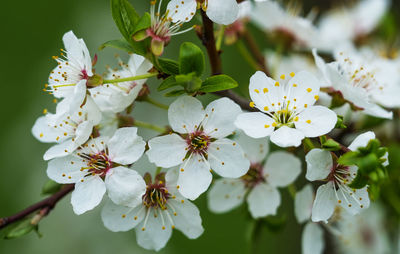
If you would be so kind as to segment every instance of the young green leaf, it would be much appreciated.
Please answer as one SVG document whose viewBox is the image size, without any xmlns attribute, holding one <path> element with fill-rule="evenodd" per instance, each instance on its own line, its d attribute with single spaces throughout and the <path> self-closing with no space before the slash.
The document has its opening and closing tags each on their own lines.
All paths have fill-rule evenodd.
<svg viewBox="0 0 400 254">
<path fill-rule="evenodd" d="M 4 237 L 6 239 L 13 239 L 21 237 L 29 233 L 37 227 L 37 225 L 35 225 L 31 224 L 30 218 L 23 220 L 17 224 L 8 231 Z"/>
<path fill-rule="evenodd" d="M 111 0 L 111 6 L 112 16 L 117 26 L 121 33 L 127 41 L 131 41 L 131 36 L 134 31 L 136 25 L 140 18 L 140 17 L 137 13 L 133 7 L 128 1 L 129 0 Z"/>
<path fill-rule="evenodd" d="M 178 75 L 179 73 L 179 63 L 173 60 L 165 58 L 160 58 L 158 59 L 159 67 L 160 67 L 162 72 L 169 75 Z"/>
<path fill-rule="evenodd" d="M 99 48 L 100 51 L 106 47 L 110 47 L 126 51 L 126 52 L 131 53 L 135 52 L 135 48 L 129 43 L 124 39 L 120 39 L 118 40 L 113 40 L 103 43 Z"/>
<path fill-rule="evenodd" d="M 198 91 L 205 92 L 215 92 L 223 90 L 226 90 L 234 88 L 238 86 L 238 84 L 235 80 L 228 76 L 221 74 L 223 75 L 212 76 L 208 78 L 202 83 L 202 87 Z"/>
<path fill-rule="evenodd" d="M 194 72 L 195 72 L 198 77 L 201 76 L 204 71 L 205 67 L 205 57 L 203 52 L 199 47 L 194 44 L 189 42 L 186 42 L 181 45 L 180 49 L 179 62 L 179 66 L 180 74 L 188 74 Z"/>
<path fill-rule="evenodd" d="M 142 31 L 148 29 L 151 25 L 151 19 L 150 14 L 146 12 L 138 21 L 134 28 L 132 33 L 133 35 L 140 31 Z"/>
</svg>

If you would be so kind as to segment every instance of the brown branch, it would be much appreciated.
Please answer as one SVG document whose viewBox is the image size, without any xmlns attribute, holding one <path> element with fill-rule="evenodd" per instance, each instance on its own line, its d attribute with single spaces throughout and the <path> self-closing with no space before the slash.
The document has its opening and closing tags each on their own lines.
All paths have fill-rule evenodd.
<svg viewBox="0 0 400 254">
<path fill-rule="evenodd" d="M 271 76 L 271 74 L 266 64 L 266 60 L 256 42 L 253 37 L 249 32 L 249 31 L 245 29 L 242 33 L 243 38 L 245 41 L 251 53 L 254 57 L 261 68 L 261 70 L 269 76 Z"/>
<path fill-rule="evenodd" d="M 40 210 L 41 216 L 42 217 L 43 217 L 49 214 L 49 213 L 55 206 L 59 201 L 69 193 L 74 190 L 74 184 L 70 184 L 63 186 L 58 192 L 47 198 L 13 215 L 8 217 L 0 218 L 0 229 L 1 229 L 24 218 L 29 215 L 39 210 Z"/>
<path fill-rule="evenodd" d="M 220 52 L 218 52 L 216 46 L 216 42 L 214 34 L 214 28 L 213 23 L 207 16 L 205 12 L 202 9 L 201 12 L 203 23 L 203 29 L 200 37 L 204 46 L 206 47 L 210 62 L 212 75 L 217 75 L 222 73 L 222 64 L 220 56 Z M 223 91 L 215 92 L 216 95 L 223 97 L 228 97 L 234 101 L 244 109 L 250 111 L 254 111 L 254 109 L 249 106 L 249 101 L 241 97 L 230 90 L 225 90 Z"/>
<path fill-rule="evenodd" d="M 210 62 L 211 66 L 212 75 L 217 75 L 222 73 L 222 65 L 220 56 L 220 52 L 218 52 L 216 46 L 216 42 L 214 34 L 214 25 L 212 21 L 211 21 L 203 10 L 201 10 L 201 14 L 203 23 L 202 44 L 206 47 Z"/>
</svg>

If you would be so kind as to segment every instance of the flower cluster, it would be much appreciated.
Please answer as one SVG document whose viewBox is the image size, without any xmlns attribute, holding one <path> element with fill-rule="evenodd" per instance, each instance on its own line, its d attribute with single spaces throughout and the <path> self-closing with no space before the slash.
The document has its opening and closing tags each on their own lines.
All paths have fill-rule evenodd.
<svg viewBox="0 0 400 254">
<path fill-rule="evenodd" d="M 163 248 L 171 237 L 174 228 L 192 240 L 203 234 L 202 218 L 195 202 L 203 194 L 207 196 L 208 208 L 215 213 L 224 213 L 243 205 L 253 223 L 269 224 L 269 216 L 278 215 L 282 199 L 281 189 L 287 189 L 294 200 L 294 212 L 299 224 L 306 222 L 302 238 L 302 251 L 307 254 L 322 253 L 324 246 L 324 226 L 346 248 L 340 238 L 355 234 L 359 228 L 345 226 L 356 219 L 362 219 L 381 186 L 388 174 L 389 154 L 373 131 L 364 131 L 371 126 L 366 116 L 380 118 L 390 126 L 394 110 L 400 108 L 400 60 L 378 54 L 376 50 L 356 43 L 359 38 L 370 33 L 388 7 L 388 1 L 365 0 L 343 14 L 333 11 L 323 16 L 315 26 L 313 12 L 306 18 L 301 17 L 298 7 L 285 7 L 272 0 L 245 1 L 239 5 L 236 0 L 190 0 L 150 1 L 150 12 L 140 16 L 126 0 L 113 1 L 113 17 L 125 39 L 104 44 L 129 51 L 129 58 L 126 62 L 118 58 L 118 68 L 110 68 L 103 74 L 96 73 L 97 55 L 92 58 L 83 40 L 76 37 L 71 30 L 63 36 L 64 48 L 60 57 L 53 57 L 57 65 L 51 72 L 44 91 L 53 96 L 56 103 L 55 114 L 44 110 L 44 115 L 36 120 L 31 132 L 39 141 L 53 144 L 42 157 L 48 162 L 47 176 L 60 185 L 74 186 L 70 202 L 77 216 L 93 209 L 104 201 L 101 218 L 105 227 L 114 232 L 135 230 L 137 243 L 144 248 L 157 251 Z M 240 85 L 234 79 L 222 73 L 220 54 L 224 36 L 230 44 L 236 44 L 255 71 L 245 77 L 250 83 L 241 91 L 248 91 L 250 101 L 231 90 Z M 196 31 L 207 49 L 213 75 L 204 79 L 205 59 L 203 51 L 192 43 L 182 43 L 178 61 L 160 57 L 173 36 L 192 30 Z M 137 120 L 136 104 L 138 100 L 162 108 L 168 121 L 163 127 Z M 277 48 L 262 55 L 246 26 L 251 21 L 264 32 Z M 166 106 L 150 97 L 154 87 L 146 81 L 152 77 L 161 80 L 158 91 L 175 88 L 165 96 L 177 97 Z M 197 15 L 202 17 L 203 26 L 184 27 Z M 316 185 L 308 184 L 296 192 L 297 179 L 302 177 Z M 338 15 L 346 17 L 346 29 L 336 22 Z M 330 31 L 346 31 L 342 36 L 324 36 Z M 377 10 L 367 23 L 359 23 L 373 10 Z M 151 136 L 145 136 L 145 127 L 153 131 Z M 145 114 L 152 119 L 156 118 L 147 108 Z M 140 164 L 141 159 L 147 162 L 146 168 Z"/>
</svg>

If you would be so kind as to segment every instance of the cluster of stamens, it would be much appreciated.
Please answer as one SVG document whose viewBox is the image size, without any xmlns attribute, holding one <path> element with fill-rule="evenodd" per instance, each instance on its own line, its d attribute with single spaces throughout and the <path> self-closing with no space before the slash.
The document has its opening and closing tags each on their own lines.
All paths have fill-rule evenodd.
<svg viewBox="0 0 400 254">
<path fill-rule="evenodd" d="M 101 177 L 105 177 L 106 173 L 113 167 L 113 163 L 109 158 L 106 152 L 102 151 L 95 154 L 90 154 L 80 153 L 79 156 L 84 159 L 87 164 L 87 168 L 82 168 L 81 171 L 87 170 L 89 176 L 90 175 L 98 175 Z"/>
<path fill-rule="evenodd" d="M 384 86 L 379 86 L 378 82 L 375 78 L 375 77 L 374 73 L 368 70 L 363 66 L 360 66 L 356 64 L 348 57 L 341 59 L 339 67 L 340 72 L 348 77 L 351 83 L 350 84 L 355 87 L 359 87 L 364 89 L 365 91 L 370 92 L 375 89 L 377 88 L 381 90 L 383 90 Z M 339 56 L 343 56 L 343 52 L 341 52 Z"/>
<path fill-rule="evenodd" d="M 183 21 L 179 21 L 173 24 L 173 16 L 177 13 L 179 9 L 179 5 L 176 6 L 176 10 L 172 13 L 168 10 L 161 16 L 161 10 L 162 0 L 159 1 L 158 7 L 156 12 L 156 0 L 152 0 L 150 3 L 151 7 L 150 6 L 151 26 L 147 31 L 147 35 L 151 37 L 155 40 L 162 41 L 166 43 L 170 40 L 171 36 L 182 34 L 194 28 L 191 27 L 182 31 L 179 31 L 183 25 L 183 23 L 189 20 L 189 16 Z M 195 13 L 190 13 L 191 16 L 194 16 Z"/>
<path fill-rule="evenodd" d="M 252 163 L 249 170 L 245 175 L 241 177 L 241 179 L 244 183 L 247 189 L 248 188 L 253 188 L 258 184 L 265 181 L 266 180 L 263 174 L 263 168 L 261 164 L 257 163 Z"/>
<path fill-rule="evenodd" d="M 330 174 L 328 175 L 327 180 L 333 182 L 333 189 L 339 204 L 343 202 L 347 203 L 348 207 L 352 207 L 352 203 L 348 199 L 345 194 L 348 194 L 350 198 L 354 200 L 360 207 L 360 208 L 364 208 L 364 206 L 359 202 L 363 200 L 362 199 L 361 197 L 356 197 L 355 195 L 357 191 L 356 189 L 353 189 L 348 186 L 354 179 L 356 175 L 355 173 L 351 174 L 349 167 L 344 166 L 336 164 L 333 167 Z M 338 192 L 342 194 L 342 197 L 346 200 L 341 200 L 338 196 Z"/>
<path fill-rule="evenodd" d="M 203 156 L 207 155 L 207 150 L 209 146 L 211 140 L 210 139 L 204 132 L 200 131 L 196 131 L 194 132 L 189 134 L 186 139 L 186 142 L 188 146 L 187 149 L 191 154 L 193 153 L 203 155 Z"/>
<path fill-rule="evenodd" d="M 167 209 L 166 205 L 168 200 L 171 196 L 165 186 L 165 183 L 162 181 L 158 181 L 158 182 L 150 184 L 147 185 L 146 193 L 142 196 L 143 205 L 149 208 L 151 207 L 152 208 L 164 210 Z"/>
</svg>

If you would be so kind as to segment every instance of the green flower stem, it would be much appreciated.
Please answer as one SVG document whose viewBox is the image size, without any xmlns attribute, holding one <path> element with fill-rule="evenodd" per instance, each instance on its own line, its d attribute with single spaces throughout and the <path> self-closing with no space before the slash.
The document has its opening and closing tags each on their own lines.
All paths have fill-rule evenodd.
<svg viewBox="0 0 400 254">
<path fill-rule="evenodd" d="M 290 184 L 287 188 L 290 195 L 294 200 L 295 197 L 297 192 L 296 187 L 294 184 Z"/>
<path fill-rule="evenodd" d="M 216 44 L 216 47 L 217 51 L 220 51 L 221 49 L 223 39 L 225 32 L 225 28 L 227 28 L 223 25 L 222 25 L 218 33 Z"/>
<path fill-rule="evenodd" d="M 249 65 L 256 70 L 261 70 L 261 69 L 258 64 L 253 58 L 249 51 L 247 49 L 242 41 L 237 41 L 235 44 L 239 52 Z"/>
<path fill-rule="evenodd" d="M 156 176 L 161 172 L 162 168 L 163 167 L 157 167 L 155 174 L 155 176 Z"/>
<path fill-rule="evenodd" d="M 153 73 L 149 73 L 142 75 L 141 75 L 125 78 L 118 79 L 104 80 L 103 81 L 104 84 L 111 83 L 117 83 L 131 81 L 140 80 L 150 78 L 158 75 L 160 73 L 156 72 L 151 72 Z"/>
<path fill-rule="evenodd" d="M 134 126 L 139 127 L 140 127 L 148 129 L 161 133 L 166 133 L 167 129 L 162 127 L 161 127 L 148 123 L 137 120 L 134 121 Z"/>
<path fill-rule="evenodd" d="M 168 110 L 169 106 L 161 103 L 147 96 L 144 100 L 145 101 L 159 108 L 166 110 Z"/>
<path fill-rule="evenodd" d="M 309 151 L 315 148 L 315 146 L 313 142 L 308 138 L 304 138 L 303 140 L 303 144 L 304 150 L 308 152 Z"/>
</svg>

